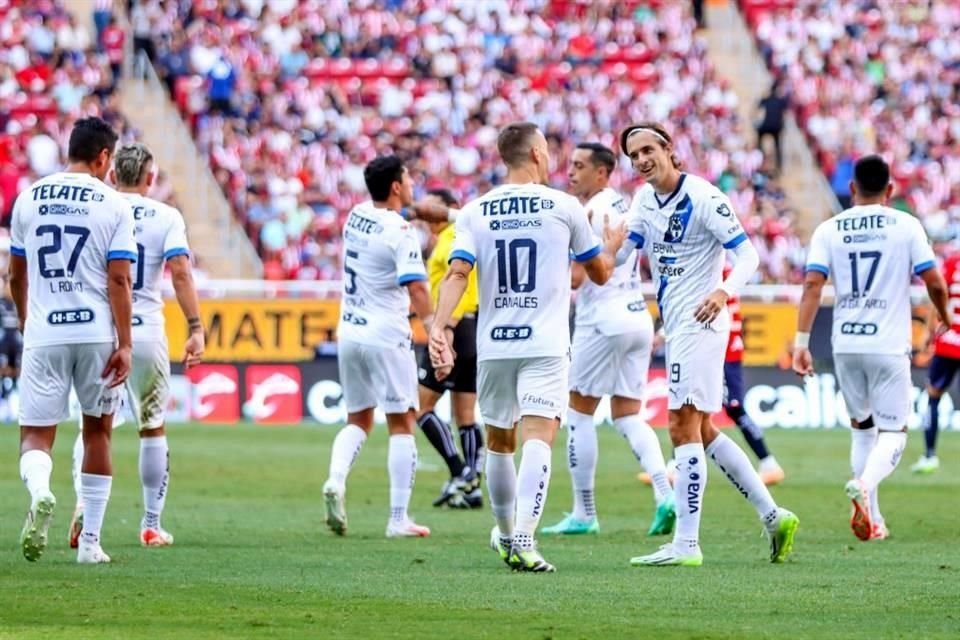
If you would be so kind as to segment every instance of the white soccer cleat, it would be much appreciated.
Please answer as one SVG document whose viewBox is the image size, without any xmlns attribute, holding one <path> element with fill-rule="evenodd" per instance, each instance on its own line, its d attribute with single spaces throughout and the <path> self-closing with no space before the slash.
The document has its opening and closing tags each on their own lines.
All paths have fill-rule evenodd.
<svg viewBox="0 0 960 640">
<path fill-rule="evenodd" d="M 703 556 L 699 546 L 693 549 L 686 549 L 682 551 L 671 542 L 663 545 L 655 552 L 648 555 L 635 557 L 630 560 L 630 564 L 634 566 L 701 566 L 703 561 Z"/>
<path fill-rule="evenodd" d="M 385 534 L 387 538 L 406 537 L 429 537 L 430 531 L 429 527 L 418 525 L 409 518 L 405 520 L 398 522 L 391 520 L 388 523 Z"/>
<path fill-rule="evenodd" d="M 52 493 L 48 492 L 37 496 L 33 499 L 27 514 L 20 538 L 22 552 L 25 559 L 32 562 L 38 560 L 46 549 L 48 538 L 48 531 L 56 504 L 56 500 Z"/>
<path fill-rule="evenodd" d="M 104 564 L 112 562 L 110 556 L 105 553 L 99 543 L 88 543 L 81 540 L 78 551 L 77 560 L 78 564 Z"/>
<path fill-rule="evenodd" d="M 323 492 L 326 515 L 326 524 L 334 533 L 341 536 L 345 535 L 347 528 L 347 517 L 345 511 L 345 507 L 344 488 L 339 486 L 331 480 L 327 480 L 323 488 Z"/>
<path fill-rule="evenodd" d="M 160 527 L 149 527 L 141 529 L 140 536 L 141 545 L 145 547 L 153 547 L 170 546 L 174 544 L 174 536 Z"/>
<path fill-rule="evenodd" d="M 939 469 L 940 465 L 938 457 L 936 456 L 926 457 L 928 456 L 923 456 L 910 467 L 912 473 L 925 475 L 934 473 Z"/>
</svg>

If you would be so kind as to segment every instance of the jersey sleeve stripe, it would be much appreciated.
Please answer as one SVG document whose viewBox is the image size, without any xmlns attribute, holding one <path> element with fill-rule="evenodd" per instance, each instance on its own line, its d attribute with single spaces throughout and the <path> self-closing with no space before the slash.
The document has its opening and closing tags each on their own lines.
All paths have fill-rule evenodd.
<svg viewBox="0 0 960 640">
<path fill-rule="evenodd" d="M 825 276 L 829 276 L 829 268 L 823 265 L 815 263 L 811 263 L 806 265 L 805 272 L 809 272 L 813 271 L 821 273 Z"/>
<path fill-rule="evenodd" d="M 409 274 L 403 274 L 398 277 L 398 285 L 404 285 L 412 282 L 423 281 L 427 280 L 427 275 L 420 273 L 413 273 Z"/>
<path fill-rule="evenodd" d="M 11 244 L 10 250 L 10 254 L 21 257 L 25 257 L 26 253 L 24 248 L 12 245 Z"/>
<path fill-rule="evenodd" d="M 472 266 L 475 264 L 476 260 L 475 256 L 468 252 L 461 249 L 452 251 L 448 259 L 448 264 L 454 260 L 459 259 L 468 262 Z"/>
<path fill-rule="evenodd" d="M 169 250 L 164 253 L 164 259 L 169 260 L 172 258 L 183 255 L 189 256 L 190 254 L 189 250 L 185 248 L 181 247 L 177 247 Z"/>
<path fill-rule="evenodd" d="M 936 266 L 935 261 L 930 260 L 919 264 L 914 267 L 914 274 L 918 275 Z"/>
<path fill-rule="evenodd" d="M 584 262 L 589 260 L 595 257 L 601 252 L 601 248 L 599 244 L 588 250 L 580 254 L 578 254 L 573 256 L 574 260 L 578 262 Z"/>
<path fill-rule="evenodd" d="M 628 239 L 636 244 L 638 248 L 643 248 L 645 243 L 645 237 L 639 233 L 630 230 L 629 234 Z"/>
<path fill-rule="evenodd" d="M 742 233 L 723 244 L 723 248 L 728 250 L 735 248 L 741 244 L 748 239 L 747 233 Z"/>
<path fill-rule="evenodd" d="M 108 261 L 119 260 L 127 260 L 132 262 L 136 262 L 137 256 L 134 252 L 118 250 L 108 252 L 107 259 Z"/>
</svg>

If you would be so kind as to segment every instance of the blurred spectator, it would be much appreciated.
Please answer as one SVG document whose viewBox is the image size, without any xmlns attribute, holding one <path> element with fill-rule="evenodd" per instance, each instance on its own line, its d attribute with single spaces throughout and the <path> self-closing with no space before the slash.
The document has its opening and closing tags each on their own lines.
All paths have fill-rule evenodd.
<svg viewBox="0 0 960 640">
<path fill-rule="evenodd" d="M 108 58 L 112 74 L 112 84 L 115 88 L 119 82 L 122 74 L 122 67 L 124 55 L 124 48 L 126 37 L 125 33 L 117 22 L 115 17 L 111 16 L 106 28 L 101 32 L 100 39 L 101 44 Z"/>
<path fill-rule="evenodd" d="M 775 80 L 769 92 L 758 104 L 760 114 L 757 125 L 758 144 L 762 151 L 765 137 L 769 136 L 773 139 L 777 169 L 782 171 L 783 159 L 781 141 L 786 111 L 789 107 L 789 101 L 781 83 Z"/>
</svg>

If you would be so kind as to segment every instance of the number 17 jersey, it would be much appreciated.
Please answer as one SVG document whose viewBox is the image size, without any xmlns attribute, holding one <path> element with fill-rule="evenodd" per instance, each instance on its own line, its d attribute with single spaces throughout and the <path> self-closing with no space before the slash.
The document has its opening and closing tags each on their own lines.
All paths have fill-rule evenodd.
<svg viewBox="0 0 960 640">
<path fill-rule="evenodd" d="M 575 197 L 543 185 L 530 183 L 500 186 L 466 205 L 458 216 L 451 259 L 464 259 L 477 269 L 479 297 L 477 348 L 478 361 L 538 357 L 561 357 L 569 354 L 569 318 L 571 291 L 570 257 L 582 262 L 591 259 L 601 252 L 600 242 L 593 232 L 585 210 Z"/>
</svg>

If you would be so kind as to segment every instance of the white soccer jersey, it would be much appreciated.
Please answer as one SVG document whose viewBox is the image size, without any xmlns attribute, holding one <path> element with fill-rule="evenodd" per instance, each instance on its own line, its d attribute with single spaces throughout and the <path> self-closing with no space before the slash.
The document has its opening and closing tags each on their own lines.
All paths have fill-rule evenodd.
<svg viewBox="0 0 960 640">
<path fill-rule="evenodd" d="M 637 314 L 648 314 L 648 310 L 640 291 L 641 281 L 639 273 L 639 254 L 634 252 L 631 259 L 616 268 L 610 280 L 602 286 L 586 279 L 577 291 L 575 322 L 577 327 L 594 327 L 603 335 L 616 335 L 641 330 L 641 325 Z M 592 214 L 592 229 L 599 238 L 603 235 L 604 216 L 609 216 L 609 226 L 615 227 L 625 220 L 629 207 L 621 195 L 611 188 L 606 188 L 593 196 L 585 205 L 585 209 Z"/>
<path fill-rule="evenodd" d="M 137 256 L 137 262 L 132 267 L 133 297 L 133 335 L 135 343 L 143 340 L 156 341 L 165 339 L 162 288 L 164 261 L 180 255 L 189 255 L 189 249 L 182 215 L 177 209 L 147 197 L 131 193 L 120 194 L 128 203 L 134 219 Z"/>
<path fill-rule="evenodd" d="M 115 329 L 107 291 L 107 265 L 110 260 L 136 261 L 133 219 L 126 203 L 115 191 L 101 181 L 87 174 L 59 172 L 41 179 L 19 195 L 14 206 L 11 227 L 11 253 L 27 258 L 28 268 L 28 308 L 24 339 L 25 348 L 60 344 L 108 342 L 115 340 Z"/>
<path fill-rule="evenodd" d="M 573 196 L 542 185 L 530 183 L 499 186 L 465 206 L 458 215 L 455 239 L 450 259 L 464 259 L 477 267 L 480 302 L 477 339 L 478 361 L 503 359 L 565 356 L 569 355 L 570 251 L 578 261 L 589 260 L 601 251 L 599 241 L 593 233 L 584 208 Z"/>
<path fill-rule="evenodd" d="M 343 230 L 344 249 L 343 260 L 344 270 L 341 315 L 338 330 L 339 338 L 381 347 L 395 347 L 401 344 L 410 344 L 412 336 L 408 315 L 410 310 L 410 300 L 405 284 L 427 279 L 418 239 L 412 227 L 396 212 L 375 207 L 372 202 L 364 202 L 351 209 Z"/>
<path fill-rule="evenodd" d="M 721 285 L 725 249 L 732 249 L 749 240 L 732 208 L 729 200 L 721 191 L 702 178 L 688 174 L 682 174 L 674 193 L 660 197 L 649 183 L 640 189 L 632 202 L 629 221 L 630 239 L 647 252 L 657 292 L 657 302 L 668 340 L 675 336 L 709 330 L 720 332 L 729 332 L 729 314 L 725 307 L 709 326 L 695 321 L 695 311 L 705 298 Z"/>
<path fill-rule="evenodd" d="M 834 353 L 861 354 L 905 354 L 910 352 L 912 320 L 910 297 L 911 276 L 936 267 L 935 258 L 921 223 L 911 215 L 880 205 L 854 206 L 820 224 L 812 236 L 805 269 L 820 272 L 831 277 L 836 291 L 833 313 L 832 341 Z"/>
</svg>

